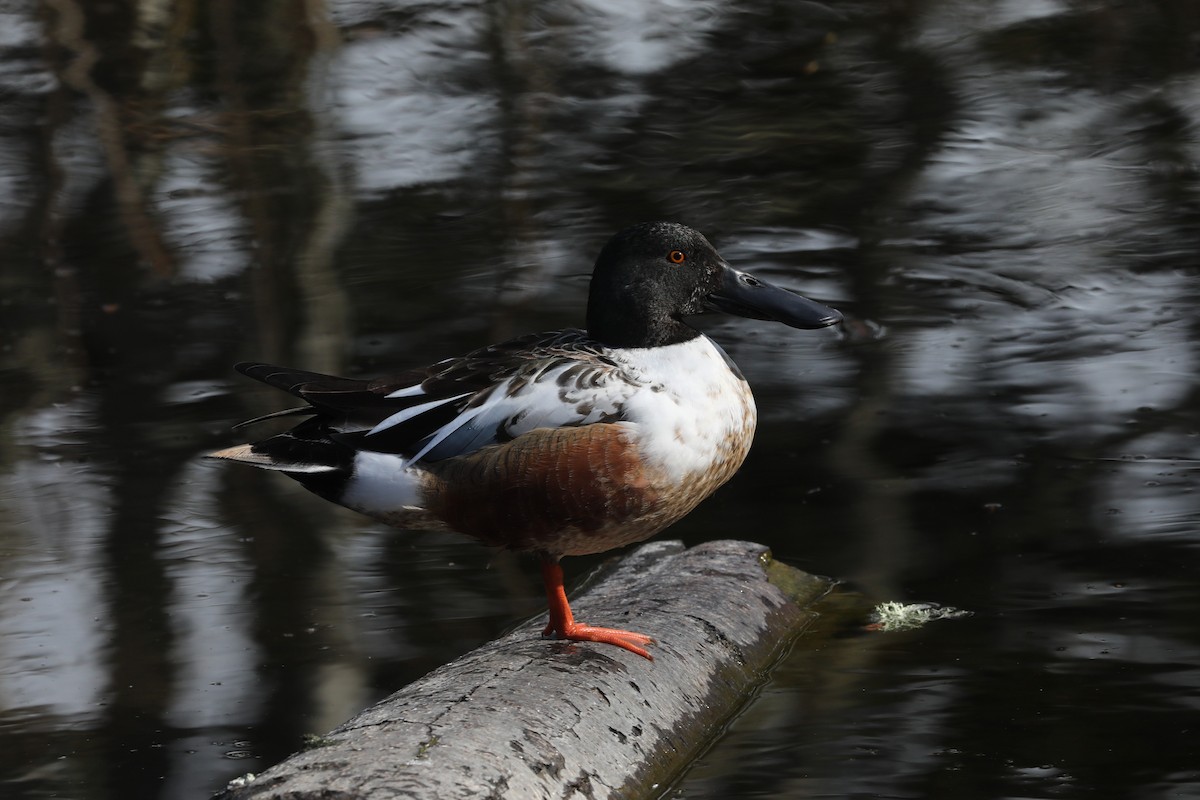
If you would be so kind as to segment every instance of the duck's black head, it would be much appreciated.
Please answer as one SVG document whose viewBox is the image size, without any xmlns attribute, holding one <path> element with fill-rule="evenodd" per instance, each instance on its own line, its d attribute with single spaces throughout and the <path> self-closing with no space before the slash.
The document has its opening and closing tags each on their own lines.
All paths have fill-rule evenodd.
<svg viewBox="0 0 1200 800">
<path fill-rule="evenodd" d="M 841 313 L 732 268 L 700 233 L 686 226 L 667 222 L 652 222 L 628 228 L 615 235 L 600 252 L 592 276 L 587 313 L 588 335 L 611 347 L 648 347 L 678 343 L 694 338 L 699 333 L 684 321 L 687 317 L 718 310 L 750 318 L 774 320 L 799 328 L 822 328 L 841 321 Z"/>
</svg>

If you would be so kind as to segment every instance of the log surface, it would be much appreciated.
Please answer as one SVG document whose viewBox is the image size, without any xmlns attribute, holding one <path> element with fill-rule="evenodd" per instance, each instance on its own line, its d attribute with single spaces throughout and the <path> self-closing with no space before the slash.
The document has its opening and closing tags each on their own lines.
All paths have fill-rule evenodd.
<svg viewBox="0 0 1200 800">
<path fill-rule="evenodd" d="M 679 541 L 644 544 L 571 602 L 578 619 L 591 624 L 627 628 L 654 636 L 653 663 L 614 646 L 541 639 L 544 615 L 428 674 L 335 729 L 316 746 L 292 756 L 249 781 L 236 781 L 217 797 L 221 800 L 403 798 L 630 798 L 658 796 L 713 739 L 761 683 L 772 664 L 818 614 L 815 607 L 832 584 L 771 560 L 763 545 L 720 540 L 685 550 Z"/>
</svg>

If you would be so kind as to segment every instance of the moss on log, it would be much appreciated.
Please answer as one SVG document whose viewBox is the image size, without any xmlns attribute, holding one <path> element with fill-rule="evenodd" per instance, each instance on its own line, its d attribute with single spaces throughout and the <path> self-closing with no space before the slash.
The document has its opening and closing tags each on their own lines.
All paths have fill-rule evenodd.
<svg viewBox="0 0 1200 800">
<path fill-rule="evenodd" d="M 649 543 L 631 553 L 571 602 L 579 618 L 593 624 L 627 628 L 655 636 L 654 663 L 613 646 L 540 639 L 544 618 L 530 622 L 414 682 L 322 737 L 316 746 L 292 756 L 251 780 L 235 781 L 218 797 L 222 800 L 332 800 L 408 798 L 632 798 L 657 796 L 703 751 L 750 698 L 776 660 L 816 616 L 818 603 L 831 591 L 831 583 L 775 562 L 761 544 L 720 540 L 686 549 L 678 542 Z"/>
</svg>

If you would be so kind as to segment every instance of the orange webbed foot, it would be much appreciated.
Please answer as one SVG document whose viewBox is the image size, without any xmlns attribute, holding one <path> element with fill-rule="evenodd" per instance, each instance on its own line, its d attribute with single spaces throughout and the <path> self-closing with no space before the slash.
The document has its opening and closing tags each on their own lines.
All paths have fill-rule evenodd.
<svg viewBox="0 0 1200 800">
<path fill-rule="evenodd" d="M 548 625 L 543 635 L 574 641 L 587 641 L 615 645 L 652 661 L 653 657 L 642 645 L 654 643 L 654 639 L 647 635 L 627 630 L 594 626 L 572 622 L 561 631 L 555 630 L 553 625 Z"/>
<path fill-rule="evenodd" d="M 648 635 L 620 629 L 600 627 L 576 623 L 566 597 L 561 568 L 555 559 L 543 558 L 542 570 L 551 618 L 542 635 L 546 637 L 553 635 L 559 638 L 574 641 L 587 641 L 615 645 L 652 661 L 653 657 L 642 645 L 653 643 L 654 639 Z"/>
</svg>

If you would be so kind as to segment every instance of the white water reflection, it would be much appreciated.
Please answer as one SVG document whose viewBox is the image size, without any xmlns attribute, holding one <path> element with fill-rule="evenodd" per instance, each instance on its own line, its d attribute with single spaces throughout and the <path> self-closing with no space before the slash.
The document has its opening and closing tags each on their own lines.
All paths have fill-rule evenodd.
<svg viewBox="0 0 1200 800">
<path fill-rule="evenodd" d="M 335 56 L 328 76 L 336 106 L 330 109 L 351 153 L 358 193 L 367 194 L 468 178 L 481 155 L 496 145 L 498 102 L 491 85 L 485 91 L 460 85 L 459 75 L 487 73 L 489 65 L 486 43 L 488 16 L 484 7 L 441 9 L 426 6 L 419 26 L 394 36 L 365 35 L 346 44 Z"/>
<path fill-rule="evenodd" d="M 110 622 L 104 614 L 109 577 L 103 551 L 112 501 L 111 481 L 72 456 L 78 433 L 94 410 L 91 398 L 80 396 L 75 403 L 44 409 L 22 420 L 22 445 L 28 457 L 15 461 L 2 477 L 0 540 L 3 544 L 4 565 L 0 587 L 0 647 L 4 655 L 4 667 L 0 671 L 0 716 L 17 719 L 45 715 L 51 724 L 68 728 L 102 715 L 108 673 L 106 644 Z"/>
<path fill-rule="evenodd" d="M 567 48 L 584 61 L 618 73 L 644 75 L 658 72 L 703 53 L 708 35 L 718 29 L 733 6 L 727 3 L 673 0 L 565 0 L 557 3 L 547 3 L 539 12 L 546 19 L 568 21 L 565 27 Z M 541 37 L 553 37 L 557 32 L 550 27 L 532 39 L 536 44 Z"/>
<path fill-rule="evenodd" d="M 169 613 L 174 634 L 173 660 L 181 666 L 175 677 L 168 719 L 179 728 L 245 726 L 259 717 L 263 698 L 254 667 L 263 657 L 250 634 L 252 599 L 249 591 L 254 575 L 238 531 L 219 523 L 202 510 L 219 507 L 220 475 L 207 464 L 195 462 L 184 469 L 169 507 L 171 518 L 162 520 L 160 557 L 170 581 L 172 598 Z"/>
<path fill-rule="evenodd" d="M 151 199 L 163 224 L 168 246 L 180 254 L 179 276 L 185 279 L 211 282 L 242 272 L 252 263 L 253 255 L 247 221 L 236 204 L 236 198 L 222 184 L 227 166 L 212 154 L 186 144 L 171 149 L 162 162 L 162 174 Z"/>
</svg>

